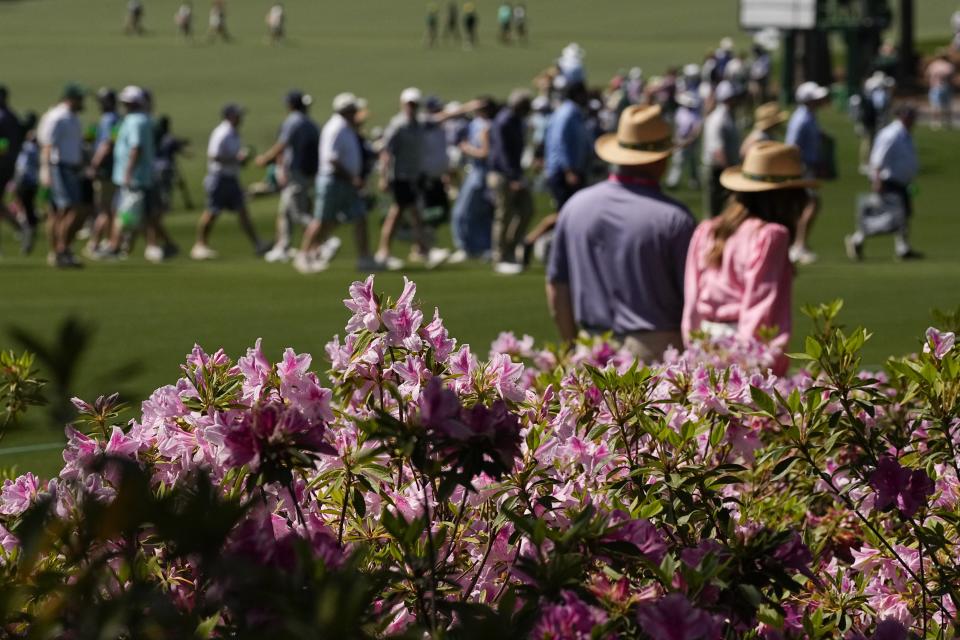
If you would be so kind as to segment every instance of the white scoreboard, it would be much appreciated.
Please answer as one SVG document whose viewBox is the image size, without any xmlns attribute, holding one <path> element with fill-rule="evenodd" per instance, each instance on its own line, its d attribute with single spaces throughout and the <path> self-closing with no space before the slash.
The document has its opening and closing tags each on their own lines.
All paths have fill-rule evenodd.
<svg viewBox="0 0 960 640">
<path fill-rule="evenodd" d="M 817 12 L 817 0 L 740 0 L 739 7 L 739 19 L 741 27 L 745 29 L 760 29 L 772 27 L 782 29 L 811 29 L 816 26 Z"/>
</svg>

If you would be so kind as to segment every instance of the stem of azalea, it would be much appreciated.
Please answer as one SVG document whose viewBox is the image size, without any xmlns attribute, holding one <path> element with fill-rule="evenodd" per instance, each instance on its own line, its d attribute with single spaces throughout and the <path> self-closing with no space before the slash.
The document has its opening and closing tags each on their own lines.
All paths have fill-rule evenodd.
<svg viewBox="0 0 960 640">
<path fill-rule="evenodd" d="M 456 543 L 456 539 L 465 510 L 465 506 L 468 494 L 466 486 L 464 487 L 464 491 L 454 522 L 453 530 L 447 552 L 441 562 L 442 564 L 447 562 L 455 549 Z"/>
<path fill-rule="evenodd" d="M 489 537 L 487 547 L 483 556 L 481 562 L 477 568 L 468 588 L 461 594 L 461 601 L 466 601 L 478 583 L 480 576 L 490 555 L 497 536 L 499 534 L 499 530 L 493 530 L 489 532 Z"/>
<path fill-rule="evenodd" d="M 285 487 L 287 490 L 292 503 L 293 503 L 299 524 L 305 525 L 305 520 L 295 492 L 292 478 L 285 482 Z"/>
<path fill-rule="evenodd" d="M 919 565 L 919 570 L 922 589 L 921 588 L 922 604 L 922 637 L 926 639 L 927 631 L 927 594 L 924 567 L 924 559 L 923 552 L 924 546 L 920 534 L 919 525 L 914 521 L 914 529 L 918 543 Z"/>
<path fill-rule="evenodd" d="M 338 528 L 338 545 L 342 545 L 345 523 L 347 507 L 349 496 L 352 486 L 352 473 L 348 467 L 346 470 L 345 483 Z"/>
</svg>

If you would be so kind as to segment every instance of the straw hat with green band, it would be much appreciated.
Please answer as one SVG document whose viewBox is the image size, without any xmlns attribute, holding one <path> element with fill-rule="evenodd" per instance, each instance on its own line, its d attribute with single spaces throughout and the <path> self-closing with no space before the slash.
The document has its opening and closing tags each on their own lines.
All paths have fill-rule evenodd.
<svg viewBox="0 0 960 640">
<path fill-rule="evenodd" d="M 733 192 L 761 192 L 785 189 L 806 188 L 815 188 L 819 185 L 818 181 L 806 177 L 798 147 L 773 141 L 764 141 L 756 144 L 749 150 L 741 166 L 728 168 L 721 174 L 720 181 L 723 187 Z"/>
<path fill-rule="evenodd" d="M 671 126 L 662 118 L 660 106 L 628 106 L 623 112 L 620 118 L 617 132 L 603 135 L 597 140 L 595 147 L 597 155 L 604 161 L 614 165 L 631 166 L 651 164 L 669 157 L 674 149 Z"/>
<path fill-rule="evenodd" d="M 755 110 L 754 119 L 754 129 L 765 131 L 771 128 L 787 121 L 790 115 L 785 111 L 781 110 L 778 104 L 774 102 L 770 102 L 761 105 Z"/>
</svg>

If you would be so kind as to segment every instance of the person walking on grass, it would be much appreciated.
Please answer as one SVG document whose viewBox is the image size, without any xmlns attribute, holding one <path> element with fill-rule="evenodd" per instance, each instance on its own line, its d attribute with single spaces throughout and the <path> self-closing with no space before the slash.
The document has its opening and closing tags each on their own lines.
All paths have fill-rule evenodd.
<svg viewBox="0 0 960 640">
<path fill-rule="evenodd" d="M 39 222 L 36 211 L 36 199 L 39 188 L 40 153 L 36 138 L 37 116 L 29 111 L 22 122 L 23 140 L 16 159 L 13 179 L 14 191 L 14 200 L 19 210 L 18 217 L 21 229 L 21 253 L 26 256 L 32 252 Z"/>
<path fill-rule="evenodd" d="M 207 206 L 198 223 L 196 242 L 189 253 L 193 260 L 207 260 L 216 258 L 218 253 L 209 247 L 209 236 L 217 218 L 223 210 L 236 211 L 241 228 L 253 245 L 258 256 L 265 253 L 267 248 L 260 240 L 253 226 L 245 201 L 244 192 L 239 181 L 239 170 L 249 157 L 249 150 L 243 147 L 239 133 L 244 111 L 239 105 L 230 102 L 222 110 L 222 121 L 213 131 L 210 137 L 207 151 L 208 161 L 208 170 L 204 183 L 207 199 Z"/>
<path fill-rule="evenodd" d="M 59 268 L 74 268 L 82 266 L 70 249 L 77 229 L 82 222 L 83 212 L 81 186 L 83 130 L 78 115 L 84 108 L 85 89 L 75 84 L 68 84 L 65 88 L 61 100 L 44 115 L 38 130 L 38 138 L 41 148 L 41 165 L 40 176 L 41 186 L 49 190 L 53 209 L 48 225 L 51 253 L 48 257 L 48 263 Z"/>
<path fill-rule="evenodd" d="M 580 330 L 593 334 L 611 333 L 640 359 L 649 362 L 661 358 L 668 346 L 681 347 L 680 329 L 684 297 L 683 271 L 690 239 L 696 224 L 687 207 L 663 194 L 659 186 L 673 149 L 672 129 L 663 117 L 659 106 L 628 106 L 621 115 L 617 132 L 601 136 L 594 145 L 598 156 L 614 167 L 608 180 L 578 192 L 565 205 L 560 214 L 547 271 L 547 301 L 562 340 L 570 343 Z"/>
<path fill-rule="evenodd" d="M 738 164 L 740 159 L 740 135 L 734 115 L 734 108 L 739 98 L 737 91 L 733 84 L 725 80 L 718 83 L 714 91 L 715 107 L 704 120 L 702 146 L 703 181 L 706 185 L 705 198 L 705 211 L 711 218 L 719 215 L 723 210 L 729 195 L 722 185 L 720 179 L 721 174 L 728 168 Z"/>
<path fill-rule="evenodd" d="M 93 254 L 103 258 L 115 258 L 120 256 L 123 245 L 129 252 L 136 232 L 150 224 L 151 207 L 154 203 L 154 176 L 153 169 L 156 148 L 152 123 L 147 111 L 147 97 L 141 87 L 127 86 L 120 93 L 119 100 L 125 111 L 113 144 L 112 183 L 118 191 L 118 214 L 113 218 L 111 239 L 107 250 Z M 155 250 L 144 254 L 150 262 L 161 262 L 164 252 Z"/>
<path fill-rule="evenodd" d="M 925 73 L 929 89 L 928 95 L 931 112 L 930 127 L 935 130 L 942 128 L 952 128 L 952 111 L 953 81 L 956 74 L 956 69 L 948 54 L 942 53 L 935 58 L 926 68 Z"/>
<path fill-rule="evenodd" d="M 317 255 L 317 249 L 325 243 L 340 223 L 353 223 L 354 229 L 359 271 L 378 271 L 383 267 L 374 261 L 370 254 L 367 234 L 366 211 L 360 195 L 364 182 L 364 166 L 363 150 L 357 128 L 357 118 L 362 101 L 351 93 L 341 93 L 333 99 L 333 113 L 321 131 L 319 145 L 320 169 L 316 183 L 317 196 L 313 219 L 305 231 L 300 250 L 294 259 L 294 268 L 301 273 L 316 273 L 326 269 L 330 258 L 324 254 Z"/>
<path fill-rule="evenodd" d="M 285 101 L 288 113 L 281 126 L 277 140 L 271 148 L 256 158 L 255 162 L 258 167 L 265 167 L 276 162 L 277 179 L 281 186 L 274 247 L 264 256 L 267 262 L 287 261 L 292 244 L 292 236 L 295 226 L 309 220 L 311 213 L 311 187 L 316 179 L 319 163 L 318 153 L 320 138 L 320 131 L 317 125 L 308 115 L 308 109 L 312 101 L 311 97 L 298 90 L 290 90 Z"/>
<path fill-rule="evenodd" d="M 493 258 L 495 272 L 505 275 L 516 275 L 523 271 L 523 260 L 517 256 L 518 246 L 522 244 L 527 228 L 534 211 L 533 195 L 522 166 L 522 160 L 526 142 L 526 131 L 525 120 L 531 110 L 532 96 L 528 90 L 518 89 L 511 93 L 506 107 L 497 114 L 490 129 L 490 171 L 487 177 L 487 184 L 494 196 L 495 206 L 493 229 L 494 253 Z"/>
<path fill-rule="evenodd" d="M 423 95 L 416 87 L 403 90 L 400 97 L 401 111 L 391 121 L 383 135 L 383 147 L 380 160 L 380 190 L 392 193 L 393 201 L 381 228 L 380 239 L 375 259 L 389 270 L 403 269 L 403 262 L 390 254 L 393 239 L 400 217 L 407 212 L 414 233 L 415 248 L 411 255 L 415 260 L 424 262 L 429 269 L 437 266 L 449 257 L 449 249 L 431 249 L 424 230 L 420 210 L 420 188 L 423 177 L 423 124 L 420 119 L 419 110 Z"/>
<path fill-rule="evenodd" d="M 192 39 L 193 35 L 193 9 L 192 4 L 189 0 L 181 4 L 174 16 L 174 22 L 177 28 L 179 34 L 183 39 L 188 40 Z"/>
<path fill-rule="evenodd" d="M 94 198 L 94 226 L 84 252 L 85 257 L 95 257 L 98 251 L 106 247 L 112 236 L 116 192 L 117 188 L 113 181 L 114 155 L 114 146 L 120 123 L 120 117 L 117 111 L 117 94 L 113 89 L 101 88 L 96 95 L 101 111 L 101 115 L 98 123 L 91 169 L 93 173 Z"/>
<path fill-rule="evenodd" d="M 805 82 L 798 87 L 795 95 L 798 106 L 789 119 L 785 142 L 799 148 L 804 165 L 804 175 L 811 179 L 820 174 L 825 160 L 823 150 L 823 135 L 816 117 L 816 112 L 829 102 L 829 89 L 812 82 Z M 811 191 L 807 204 L 797 226 L 793 245 L 789 251 L 792 262 L 802 265 L 811 264 L 817 260 L 817 255 L 809 249 L 809 236 L 820 209 L 820 197 L 815 191 Z"/>
<path fill-rule="evenodd" d="M 804 177 L 800 151 L 796 147 L 773 141 L 762 141 L 750 148 L 742 166 L 728 168 L 721 176 L 721 183 L 733 195 L 721 215 L 705 221 L 698 226 L 691 239 L 685 267 L 682 331 L 685 345 L 702 333 L 714 338 L 737 336 L 744 339 L 759 338 L 765 329 L 774 331 L 773 345 L 783 351 L 789 341 L 792 325 L 792 291 L 794 272 L 789 256 L 789 250 L 808 197 L 808 190 L 817 186 L 817 181 Z M 773 365 L 774 372 L 783 376 L 789 363 L 782 355 Z"/>
<path fill-rule="evenodd" d="M 909 223 L 913 213 L 911 186 L 917 175 L 919 168 L 918 159 L 911 132 L 916 121 L 916 110 L 913 106 L 905 105 L 898 108 L 895 119 L 877 134 L 870 156 L 869 173 L 874 193 L 894 199 L 902 209 L 903 216 L 893 228 L 896 258 L 900 260 L 921 259 L 923 254 L 912 249 L 909 240 Z M 855 233 L 845 238 L 845 246 L 848 257 L 855 261 L 862 261 L 864 242 L 870 233 L 864 227 L 861 220 Z"/>
<path fill-rule="evenodd" d="M 24 139 L 25 130 L 18 116 L 10 107 L 8 103 L 8 89 L 0 84 L 0 224 L 5 219 L 17 227 L 21 226 L 17 219 L 4 203 L 4 198 L 8 184 L 14 177 L 17 159 Z M 21 230 L 22 234 L 26 232 L 25 228 Z"/>
</svg>

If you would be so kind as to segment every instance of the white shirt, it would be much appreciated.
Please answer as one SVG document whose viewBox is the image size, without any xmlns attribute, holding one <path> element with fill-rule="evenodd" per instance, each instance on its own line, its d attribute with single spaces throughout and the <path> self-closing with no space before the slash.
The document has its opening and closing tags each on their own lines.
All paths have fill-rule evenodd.
<svg viewBox="0 0 960 640">
<path fill-rule="evenodd" d="M 284 8 L 279 5 L 274 5 L 270 10 L 268 16 L 268 24 L 271 28 L 276 29 L 283 27 L 284 17 Z"/>
<path fill-rule="evenodd" d="M 51 147 L 50 163 L 54 164 L 77 165 L 82 164 L 82 126 L 78 117 L 70 109 L 66 103 L 59 103 L 50 109 L 43 117 L 38 128 L 38 139 L 41 145 Z"/>
<path fill-rule="evenodd" d="M 884 181 L 891 181 L 903 186 L 909 185 L 916 177 L 919 167 L 916 153 L 911 136 L 901 121 L 898 118 L 885 127 L 877 134 L 871 151 L 869 164 L 871 176 Z"/>
<path fill-rule="evenodd" d="M 356 133 L 344 117 L 338 113 L 334 113 L 322 128 L 319 145 L 320 171 L 320 176 L 330 176 L 334 174 L 333 160 L 337 162 L 352 177 L 358 177 L 362 170 L 362 156 L 358 137 Z"/>
<path fill-rule="evenodd" d="M 210 137 L 207 150 L 208 162 L 208 172 L 213 175 L 237 176 L 240 165 L 238 158 L 241 148 L 241 140 L 238 132 L 229 121 L 223 120 L 213 131 Z"/>
<path fill-rule="evenodd" d="M 736 127 L 727 104 L 720 104 L 707 116 L 704 122 L 702 144 L 702 163 L 707 166 L 719 166 L 714 158 L 715 151 L 724 151 L 727 167 L 738 163 L 740 142 Z"/>
</svg>

